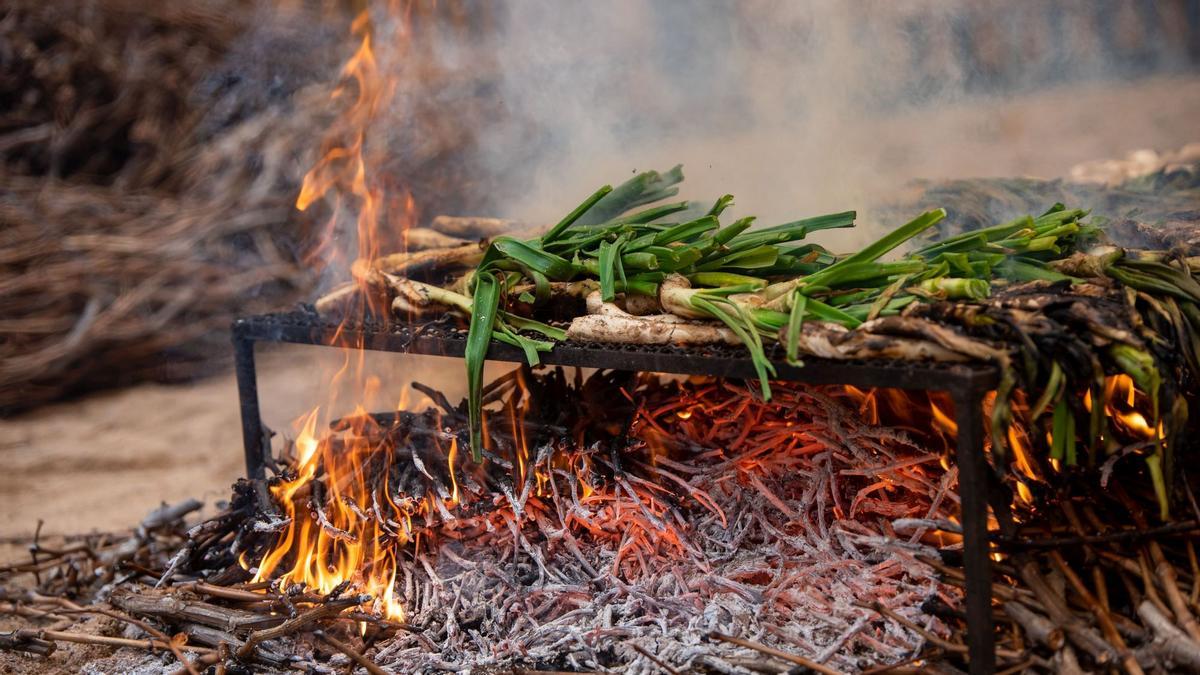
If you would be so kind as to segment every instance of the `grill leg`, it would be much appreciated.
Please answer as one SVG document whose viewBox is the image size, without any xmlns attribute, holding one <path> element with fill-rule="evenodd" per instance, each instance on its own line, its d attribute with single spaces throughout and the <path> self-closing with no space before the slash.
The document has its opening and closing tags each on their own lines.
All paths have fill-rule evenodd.
<svg viewBox="0 0 1200 675">
<path fill-rule="evenodd" d="M 235 335 L 234 339 L 235 355 L 235 368 L 238 387 L 245 458 L 248 479 L 265 479 L 265 464 L 264 431 L 261 418 L 257 388 L 256 371 L 253 340 Z"/>
<path fill-rule="evenodd" d="M 971 675 L 991 675 L 995 670 L 995 648 L 993 631 L 991 585 L 992 581 L 990 552 L 987 532 L 989 468 L 983 449 L 982 396 L 975 392 L 956 394 L 954 398 L 955 415 L 958 428 L 956 448 L 964 541 L 963 555 L 966 586 L 967 639 L 969 650 L 970 670 Z"/>
</svg>

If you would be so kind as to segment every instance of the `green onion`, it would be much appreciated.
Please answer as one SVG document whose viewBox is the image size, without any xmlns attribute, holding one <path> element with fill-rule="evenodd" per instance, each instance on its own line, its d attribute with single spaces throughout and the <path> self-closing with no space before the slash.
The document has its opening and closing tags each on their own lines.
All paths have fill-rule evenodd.
<svg viewBox="0 0 1200 675">
<path fill-rule="evenodd" d="M 491 247 L 505 256 L 530 269 L 538 272 L 553 280 L 569 280 L 576 272 L 576 266 L 569 261 L 559 256 L 547 252 L 530 244 L 511 237 L 499 237 L 492 242 Z"/>
</svg>

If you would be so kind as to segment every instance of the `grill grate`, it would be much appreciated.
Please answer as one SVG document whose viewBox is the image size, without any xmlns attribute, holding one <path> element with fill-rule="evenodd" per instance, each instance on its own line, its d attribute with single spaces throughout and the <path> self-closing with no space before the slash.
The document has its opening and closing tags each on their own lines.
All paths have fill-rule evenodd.
<svg viewBox="0 0 1200 675">
<path fill-rule="evenodd" d="M 447 321 L 410 324 L 355 323 L 333 324 L 312 312 L 300 311 L 241 318 L 233 325 L 234 339 L 329 346 L 339 335 L 341 344 L 359 344 L 371 350 L 453 357 L 464 356 L 467 331 Z M 807 358 L 801 368 L 785 363 L 781 346 L 775 343 L 768 352 L 780 379 L 822 384 L 844 384 L 863 387 L 890 387 L 970 393 L 994 388 L 999 380 L 995 367 L 983 363 L 957 364 L 892 361 L 837 361 Z M 543 364 L 746 379 L 756 378 L 753 364 L 742 347 L 730 345 L 711 345 L 696 347 L 594 343 L 571 341 L 558 344 L 553 351 L 540 355 Z M 525 362 L 523 351 L 510 345 L 493 342 L 488 354 L 489 361 Z"/>
</svg>

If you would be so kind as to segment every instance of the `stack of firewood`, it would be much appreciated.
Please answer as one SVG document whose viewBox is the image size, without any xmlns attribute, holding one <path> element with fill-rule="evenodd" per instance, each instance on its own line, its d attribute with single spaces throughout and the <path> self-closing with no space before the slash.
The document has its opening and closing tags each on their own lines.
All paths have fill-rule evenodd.
<svg viewBox="0 0 1200 675">
<path fill-rule="evenodd" d="M 255 20 L 272 17 L 251 1 L 213 0 L 180 8 L 103 0 L 88 2 L 18 2 L 5 10 L 0 39 L 7 49 L 0 81 L 0 98 L 13 103 L 0 112 L 0 249 L 0 411 L 31 406 L 68 392 L 148 378 L 186 377 L 210 368 L 212 355 L 224 353 L 219 336 L 238 307 L 265 307 L 298 298 L 311 282 L 297 260 L 297 234 L 309 226 L 292 218 L 291 203 L 314 132 L 331 112 L 316 92 L 298 89 L 304 79 L 321 79 L 326 65 L 312 49 L 312 63 L 301 71 L 273 56 L 274 69 L 300 73 L 273 101 L 261 99 L 233 114 L 249 85 L 229 77 L 250 77 L 233 64 L 246 42 L 266 42 L 291 20 L 282 15 L 265 23 L 276 28 L 253 28 Z"/>
</svg>

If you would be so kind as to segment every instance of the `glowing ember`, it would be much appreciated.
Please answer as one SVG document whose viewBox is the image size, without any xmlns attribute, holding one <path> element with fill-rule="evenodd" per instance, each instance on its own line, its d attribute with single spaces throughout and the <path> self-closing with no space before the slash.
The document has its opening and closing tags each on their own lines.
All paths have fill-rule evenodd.
<svg viewBox="0 0 1200 675">
<path fill-rule="evenodd" d="M 472 607 L 488 608 L 496 635 L 521 635 L 539 645 L 541 627 L 587 602 L 571 589 L 592 579 L 601 584 L 600 597 L 663 583 L 665 569 L 675 591 L 698 599 L 661 615 L 677 640 L 694 629 L 696 617 L 739 602 L 770 600 L 756 618 L 788 630 L 828 609 L 803 589 L 812 583 L 845 595 L 881 583 L 871 594 L 908 613 L 931 592 L 953 605 L 956 595 L 910 575 L 909 563 L 870 564 L 845 548 L 844 537 L 883 537 L 879 522 L 905 518 L 950 520 L 957 509 L 953 473 L 942 470 L 939 453 L 925 451 L 939 433 L 862 424 L 852 395 L 780 383 L 776 400 L 766 404 L 738 385 L 713 381 L 667 384 L 650 377 L 630 386 L 627 374 L 601 373 L 581 386 L 571 386 L 560 372 L 532 377 L 518 370 L 487 387 L 489 410 L 484 464 L 476 465 L 462 449 L 466 421 L 456 407 L 383 416 L 354 415 L 314 442 L 311 414 L 291 448 L 292 479 L 278 482 L 272 490 L 293 520 L 265 554 L 256 578 L 304 584 L 325 591 L 346 580 L 375 597 L 378 612 L 415 623 L 445 609 L 444 593 L 473 596 Z M 902 635 L 878 635 L 863 647 L 901 653 Z M 941 546 L 955 544 L 956 536 L 926 531 L 913 537 Z M 531 593 L 546 605 L 517 612 L 509 605 Z M 602 618 L 602 601 L 578 616 L 581 626 Z M 845 604 L 839 618 L 853 624 L 861 610 Z M 542 579 L 505 582 L 504 589 L 493 585 L 511 574 Z M 483 653 L 503 653 L 515 646 L 498 643 Z M 889 406 L 880 406 L 885 422 L 897 413 Z M 919 411 L 928 401 L 908 401 L 906 407 Z M 623 388 L 630 396 L 614 401 L 611 393 Z M 602 430 L 629 428 L 628 438 Z M 519 616 L 537 617 L 534 624 L 521 624 Z M 738 542 L 754 540 L 753 554 Z"/>
</svg>

